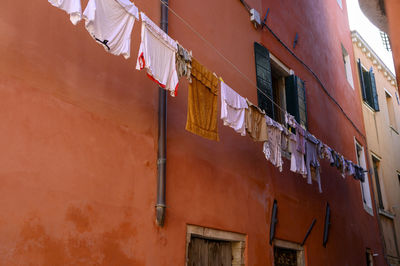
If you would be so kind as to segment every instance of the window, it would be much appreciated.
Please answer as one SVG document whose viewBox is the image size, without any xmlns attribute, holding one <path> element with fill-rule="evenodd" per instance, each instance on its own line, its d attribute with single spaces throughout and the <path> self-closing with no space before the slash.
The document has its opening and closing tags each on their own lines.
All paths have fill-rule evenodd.
<svg viewBox="0 0 400 266">
<path fill-rule="evenodd" d="M 342 7 L 342 0 L 337 0 L 337 2 L 340 7 L 341 9 Z"/>
<path fill-rule="evenodd" d="M 364 174 L 365 176 L 365 180 L 364 182 L 360 182 L 361 188 L 363 205 L 365 210 L 371 215 L 373 215 L 372 202 L 369 183 L 368 176 L 365 172 Z M 366 165 L 366 161 L 365 156 L 364 149 L 356 140 L 355 147 L 356 145 L 357 164 L 359 165 L 365 170 L 367 169 Z"/>
<path fill-rule="evenodd" d="M 379 208 L 383 210 L 384 208 L 383 200 L 382 195 L 380 184 L 379 174 L 379 170 L 380 160 L 374 156 L 372 156 L 372 160 L 374 173 L 376 188 L 377 192 L 378 202 Z"/>
<path fill-rule="evenodd" d="M 304 254 L 304 250 L 302 246 L 301 245 L 286 241 L 276 239 L 275 241 L 274 239 L 274 265 L 277 266 L 303 266 L 305 265 Z"/>
<path fill-rule="evenodd" d="M 382 31 L 380 31 L 380 34 L 382 39 L 383 45 L 388 52 L 391 52 L 390 39 L 388 35 L 386 33 Z"/>
<path fill-rule="evenodd" d="M 187 234 L 186 257 L 186 265 L 198 265 L 221 266 L 244 266 L 245 264 L 244 256 L 246 236 L 242 234 L 224 231 L 208 228 L 192 225 L 187 225 Z"/>
<path fill-rule="evenodd" d="M 305 88 L 304 82 L 298 77 L 290 74 L 288 69 L 273 56 L 269 52 L 265 47 L 255 42 L 254 45 L 257 82 L 257 87 L 260 89 L 257 91 L 258 101 L 258 106 L 265 111 L 268 116 L 281 123 L 284 123 L 284 115 L 281 109 L 286 110 L 296 118 L 297 122 L 307 127 L 307 110 Z M 270 100 L 272 99 L 276 104 L 276 105 Z"/>
<path fill-rule="evenodd" d="M 361 62 L 359 58 L 358 61 L 358 68 L 360 80 L 361 89 L 362 93 L 363 101 L 369 105 L 370 107 L 376 111 L 379 111 L 379 106 L 377 90 L 376 85 L 375 78 L 372 67 L 371 67 L 369 71 L 366 70 L 361 64 Z"/>
<path fill-rule="evenodd" d="M 373 260 L 373 254 L 371 250 L 369 249 L 367 249 L 366 254 L 366 266 L 372 266 L 374 265 Z"/>
<path fill-rule="evenodd" d="M 354 85 L 351 66 L 350 60 L 351 62 L 350 57 L 343 45 L 344 44 L 341 44 L 342 52 L 342 56 L 344 64 L 344 68 L 346 75 L 346 77 L 348 82 L 354 90 Z"/>
<path fill-rule="evenodd" d="M 397 130 L 395 114 L 394 109 L 392 97 L 385 89 L 386 102 L 388 111 L 389 120 L 389 124 L 393 129 Z"/>
</svg>

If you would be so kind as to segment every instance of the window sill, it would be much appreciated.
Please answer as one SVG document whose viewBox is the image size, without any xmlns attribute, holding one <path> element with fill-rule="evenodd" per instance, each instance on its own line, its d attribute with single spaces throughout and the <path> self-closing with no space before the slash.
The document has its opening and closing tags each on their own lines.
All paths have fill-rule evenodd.
<svg viewBox="0 0 400 266">
<path fill-rule="evenodd" d="M 369 215 L 374 216 L 372 208 L 367 205 L 364 203 L 363 204 L 364 209 Z"/>
<path fill-rule="evenodd" d="M 398 136 L 399 134 L 399 133 L 394 127 L 390 125 L 389 127 L 392 129 L 390 130 L 393 130 Z"/>
<path fill-rule="evenodd" d="M 369 105 L 369 103 L 363 100 L 363 104 L 374 113 L 377 111 L 372 107 Z"/>
<path fill-rule="evenodd" d="M 378 212 L 379 214 L 388 218 L 392 220 L 394 220 L 395 216 L 394 214 L 390 213 L 390 212 L 380 208 L 379 207 Z"/>
</svg>

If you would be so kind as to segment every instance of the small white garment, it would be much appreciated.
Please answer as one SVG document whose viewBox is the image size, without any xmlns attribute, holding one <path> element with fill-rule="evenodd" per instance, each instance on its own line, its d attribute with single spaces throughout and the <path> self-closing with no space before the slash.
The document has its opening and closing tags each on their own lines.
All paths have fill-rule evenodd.
<svg viewBox="0 0 400 266">
<path fill-rule="evenodd" d="M 221 118 L 225 126 L 229 126 L 235 130 L 235 131 L 243 136 L 247 135 L 246 134 L 245 123 L 245 111 L 248 107 L 246 99 L 241 96 L 236 92 L 228 86 L 228 85 L 221 81 Z"/>
<path fill-rule="evenodd" d="M 85 25 L 87 30 L 94 39 L 104 46 L 105 50 L 115 55 L 123 55 L 127 60 L 130 56 L 131 33 L 134 25 L 135 19 L 139 20 L 139 12 L 136 6 L 128 0 L 89 0 L 88 4 L 83 14 L 84 18 L 86 21 Z"/>
<path fill-rule="evenodd" d="M 82 12 L 81 7 L 81 0 L 48 0 L 49 3 L 58 8 L 65 11 L 66 13 L 70 15 L 70 21 L 75 25 L 81 20 L 81 16 Z"/>
<path fill-rule="evenodd" d="M 301 154 L 297 149 L 296 136 L 292 133 L 290 133 L 289 140 L 289 148 L 291 155 L 291 161 L 290 170 L 293 172 L 301 174 L 304 178 L 305 178 L 307 174 L 307 171 L 305 163 L 305 159 L 304 154 Z"/>
<path fill-rule="evenodd" d="M 278 167 L 280 172 L 282 172 L 283 167 L 283 163 L 281 151 L 282 151 L 281 147 L 282 141 L 282 135 L 283 129 L 282 125 L 272 119 L 266 115 L 265 115 L 267 127 L 268 135 L 268 141 L 264 142 L 263 149 L 266 159 L 270 161 L 274 166 Z"/>
<path fill-rule="evenodd" d="M 176 69 L 176 62 L 177 42 L 170 37 L 163 31 L 141 11 L 142 26 L 141 37 L 141 42 L 137 60 L 136 70 L 140 70 L 146 68 L 148 76 L 154 81 L 156 82 L 163 88 L 170 91 L 171 96 L 175 97 L 179 81 Z"/>
</svg>

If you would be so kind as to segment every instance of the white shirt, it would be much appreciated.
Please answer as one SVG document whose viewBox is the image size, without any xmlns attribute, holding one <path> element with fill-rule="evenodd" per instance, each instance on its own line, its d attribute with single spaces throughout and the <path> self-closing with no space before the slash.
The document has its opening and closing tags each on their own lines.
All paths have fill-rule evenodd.
<svg viewBox="0 0 400 266">
<path fill-rule="evenodd" d="M 178 77 L 176 69 L 176 60 L 177 42 L 170 37 L 163 31 L 141 11 L 142 26 L 141 41 L 137 62 L 136 69 L 139 70 L 146 68 L 148 76 L 163 88 L 170 91 L 171 96 L 175 96 L 178 84 Z"/>
<path fill-rule="evenodd" d="M 85 25 L 87 30 L 95 40 L 104 46 L 105 50 L 115 55 L 123 55 L 127 60 L 130 56 L 130 52 L 131 34 L 134 24 L 135 19 L 139 19 L 138 15 L 139 15 L 137 7 L 133 3 L 128 0 L 89 0 L 88 4 L 83 14 L 84 18 L 86 21 Z"/>
<path fill-rule="evenodd" d="M 221 82 L 221 118 L 225 126 L 229 126 L 235 130 L 235 131 L 243 136 L 247 135 L 246 134 L 245 125 L 245 111 L 248 107 L 246 100 L 227 85 L 223 82 Z"/>
<path fill-rule="evenodd" d="M 70 15 L 70 19 L 73 24 L 76 25 L 81 19 L 81 12 L 82 14 L 81 5 L 81 0 L 48 0 L 48 2 L 54 6 L 63 10 Z"/>
</svg>

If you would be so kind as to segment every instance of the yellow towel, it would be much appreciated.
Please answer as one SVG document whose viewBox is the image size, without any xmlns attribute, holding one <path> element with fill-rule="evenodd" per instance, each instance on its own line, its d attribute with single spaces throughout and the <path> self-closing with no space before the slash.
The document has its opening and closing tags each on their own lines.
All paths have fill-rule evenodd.
<svg viewBox="0 0 400 266">
<path fill-rule="evenodd" d="M 202 65 L 198 63 L 196 59 L 192 58 L 192 68 L 191 73 L 192 81 L 189 85 L 188 100 L 188 106 L 186 130 L 193 133 L 208 139 L 219 141 L 217 122 L 217 108 L 218 88 L 219 80 L 215 75 Z"/>
</svg>

